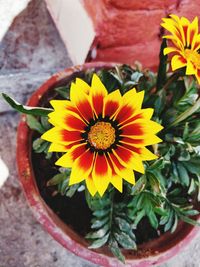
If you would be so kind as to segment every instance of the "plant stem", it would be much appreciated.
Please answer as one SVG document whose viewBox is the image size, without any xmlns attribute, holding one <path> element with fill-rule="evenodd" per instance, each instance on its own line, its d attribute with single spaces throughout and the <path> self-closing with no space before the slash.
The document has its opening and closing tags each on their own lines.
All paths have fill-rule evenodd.
<svg viewBox="0 0 200 267">
<path fill-rule="evenodd" d="M 174 126 L 180 122 L 184 120 L 188 117 L 190 116 L 200 108 L 200 98 L 199 98 L 194 105 L 178 116 L 175 120 L 175 121 L 170 124 L 168 128 L 172 127 L 173 126 Z"/>
<path fill-rule="evenodd" d="M 180 75 L 180 73 L 178 72 L 176 72 L 172 74 L 168 79 L 166 83 L 163 88 L 165 90 L 169 89 L 168 88 L 171 84 L 172 83 L 178 79 Z"/>
</svg>

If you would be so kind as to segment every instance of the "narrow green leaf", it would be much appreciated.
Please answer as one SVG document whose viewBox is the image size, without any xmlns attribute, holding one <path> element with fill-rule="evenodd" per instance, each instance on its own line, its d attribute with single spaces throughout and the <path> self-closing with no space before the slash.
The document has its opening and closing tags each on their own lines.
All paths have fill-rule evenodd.
<svg viewBox="0 0 200 267">
<path fill-rule="evenodd" d="M 65 174 L 64 173 L 61 173 L 57 174 L 47 182 L 47 186 L 51 186 L 56 185 L 60 183 L 67 178 Z"/>
<path fill-rule="evenodd" d="M 96 229 L 101 227 L 105 225 L 107 222 L 108 224 L 109 217 L 108 216 L 100 220 L 96 220 L 96 217 L 94 221 L 94 222 L 91 226 L 92 229 Z"/>
<path fill-rule="evenodd" d="M 125 249 L 134 249 L 134 251 L 137 247 L 135 241 L 132 239 L 131 239 L 129 235 L 123 232 L 119 232 L 121 233 L 114 233 L 114 236 L 118 243 Z"/>
<path fill-rule="evenodd" d="M 42 134 L 46 131 L 45 130 L 44 128 L 36 118 L 32 115 L 27 115 L 26 117 L 27 125 L 28 125 L 30 129 L 34 130 Z"/>
<path fill-rule="evenodd" d="M 174 220 L 174 222 L 172 228 L 171 229 L 171 233 L 172 233 L 176 230 L 178 223 L 178 217 L 175 213 Z"/>
<path fill-rule="evenodd" d="M 110 239 L 109 246 L 109 247 L 114 256 L 118 258 L 119 260 L 125 264 L 125 258 L 121 252 L 119 247 L 116 241 L 112 239 L 111 241 Z"/>
<path fill-rule="evenodd" d="M 109 210 L 97 210 L 93 212 L 93 215 L 98 217 L 102 217 L 106 215 L 111 211 Z"/>
<path fill-rule="evenodd" d="M 3 97 L 10 106 L 19 112 L 26 114 L 28 114 L 38 116 L 46 116 L 51 112 L 54 110 L 49 108 L 35 107 L 31 107 L 23 105 L 19 103 L 15 100 L 6 94 L 4 93 L 2 93 L 2 95 Z"/>
<path fill-rule="evenodd" d="M 66 192 L 66 196 L 70 198 L 75 194 L 78 189 L 80 185 L 78 184 L 73 185 L 69 186 L 69 188 Z"/>
<path fill-rule="evenodd" d="M 90 246 L 87 248 L 92 249 L 96 249 L 101 247 L 106 244 L 106 241 L 107 243 L 109 236 L 109 232 L 108 234 L 104 236 L 104 237 L 100 239 L 94 240 Z"/>
<path fill-rule="evenodd" d="M 46 131 L 50 129 L 51 127 L 51 125 L 48 120 L 50 119 L 46 116 L 42 116 L 41 119 L 41 124 L 42 126 Z"/>
<path fill-rule="evenodd" d="M 97 231 L 93 232 L 87 234 L 86 237 L 88 239 L 92 239 L 103 238 L 107 233 L 109 229 L 109 225 L 106 224 L 105 226 Z"/>
<path fill-rule="evenodd" d="M 59 93 L 58 94 L 64 98 L 64 99 L 68 99 L 69 97 L 69 89 L 65 86 L 61 86 L 63 87 L 59 87 L 55 88 L 55 91 Z"/>
<path fill-rule="evenodd" d="M 182 164 L 178 163 L 177 164 L 177 169 L 179 174 L 179 178 L 181 183 L 182 184 L 186 186 L 189 186 L 190 179 L 188 173 L 186 169 Z"/>
<path fill-rule="evenodd" d="M 129 223 L 124 219 L 119 217 L 114 218 L 115 221 L 121 231 L 128 233 L 131 231 L 131 227 Z"/>
<path fill-rule="evenodd" d="M 158 220 L 154 212 L 152 211 L 146 215 L 148 216 L 151 226 L 155 229 L 159 228 L 158 227 Z"/>
<path fill-rule="evenodd" d="M 175 211 L 171 210 L 169 216 L 169 218 L 166 224 L 165 223 L 164 231 L 167 232 L 172 226 L 174 218 L 174 212 Z"/>
</svg>

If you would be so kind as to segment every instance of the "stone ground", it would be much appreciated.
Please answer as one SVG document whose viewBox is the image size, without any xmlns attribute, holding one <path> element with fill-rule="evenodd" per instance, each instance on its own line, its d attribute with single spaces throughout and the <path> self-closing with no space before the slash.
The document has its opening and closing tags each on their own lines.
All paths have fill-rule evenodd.
<svg viewBox="0 0 200 267">
<path fill-rule="evenodd" d="M 19 119 L 19 115 L 14 112 L 0 100 L 0 155 L 8 167 L 10 172 L 9 178 L 0 190 L 0 267 L 95 267 L 95 265 L 83 260 L 69 252 L 51 238 L 51 236 L 44 231 L 34 218 L 26 202 L 18 181 L 15 160 L 15 147 L 16 129 Z M 72 65 L 62 42 L 43 2 L 39 0 L 33 0 L 28 8 L 17 18 L 0 44 L 0 90 L 10 94 L 18 100 L 24 103 L 34 90 L 46 80 L 52 73 Z M 181 253 L 160 267 L 199 267 L 200 247 L 200 235 Z"/>
</svg>

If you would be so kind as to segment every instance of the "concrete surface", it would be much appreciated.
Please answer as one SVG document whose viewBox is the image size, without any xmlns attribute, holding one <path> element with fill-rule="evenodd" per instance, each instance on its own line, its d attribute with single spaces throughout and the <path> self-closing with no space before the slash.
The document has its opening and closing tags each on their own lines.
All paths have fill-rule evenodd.
<svg viewBox="0 0 200 267">
<path fill-rule="evenodd" d="M 94 267 L 97 266 L 81 259 L 67 251 L 47 234 L 33 217 L 31 212 L 26 202 L 18 182 L 16 169 L 15 156 L 15 149 L 16 127 L 20 116 L 14 112 L 0 101 L 0 155 L 8 167 L 10 172 L 9 178 L 0 190 L 0 267 Z M 45 80 L 53 73 L 59 70 L 71 65 L 71 61 L 67 56 L 67 52 L 47 11 L 44 3 L 39 0 L 34 0 L 24 12 L 17 18 L 0 44 L 0 92 L 4 91 L 12 94 L 15 98 L 24 103 L 33 91 Z M 180 254 L 167 263 L 159 267 L 199 267 L 200 249 L 200 235 Z"/>
</svg>

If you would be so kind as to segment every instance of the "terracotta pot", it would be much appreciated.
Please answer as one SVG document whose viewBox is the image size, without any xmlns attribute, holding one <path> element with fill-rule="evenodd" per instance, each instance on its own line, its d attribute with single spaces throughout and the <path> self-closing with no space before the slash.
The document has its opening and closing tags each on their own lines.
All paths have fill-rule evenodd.
<svg viewBox="0 0 200 267">
<path fill-rule="evenodd" d="M 52 236 L 56 240 L 66 248 L 77 255 L 96 264 L 109 267 L 124 267 L 124 265 L 111 255 L 111 253 L 105 248 L 94 250 L 89 250 L 87 241 L 82 238 L 60 219 L 47 205 L 41 196 L 36 183 L 31 161 L 31 131 L 28 127 L 25 120 L 25 116 L 23 115 L 18 128 L 17 143 L 17 161 L 20 180 L 26 197 L 31 207 L 36 218 Z M 153 265 L 157 265 L 167 260 L 176 254 L 195 236 L 199 228 L 180 222 L 177 229 L 173 234 L 167 233 L 162 235 L 158 238 L 147 242 L 139 246 L 137 251 L 124 250 L 123 252 L 126 258 L 126 266 L 133 267 L 144 267 Z M 110 67 L 114 64 L 104 63 L 97 63 L 89 63 L 67 69 L 54 75 L 39 88 L 32 96 L 28 102 L 28 105 L 33 106 L 38 106 L 41 98 L 48 90 L 52 90 L 63 82 L 69 80 L 80 72 L 92 68 L 98 69 L 102 67 Z"/>
</svg>

